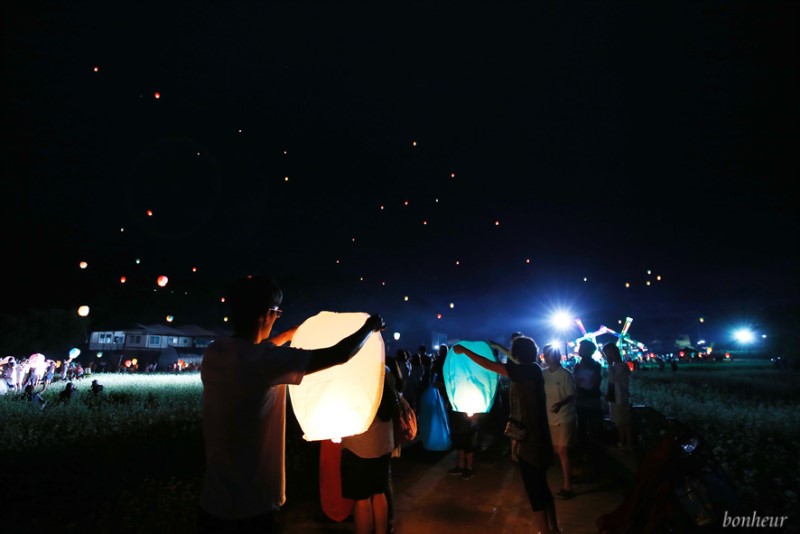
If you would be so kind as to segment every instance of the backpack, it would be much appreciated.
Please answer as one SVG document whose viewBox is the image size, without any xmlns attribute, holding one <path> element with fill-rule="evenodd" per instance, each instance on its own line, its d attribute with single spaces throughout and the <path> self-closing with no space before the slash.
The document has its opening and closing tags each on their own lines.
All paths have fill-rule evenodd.
<svg viewBox="0 0 800 534">
<path fill-rule="evenodd" d="M 406 444 L 414 440 L 417 434 L 417 419 L 416 414 L 406 399 L 398 394 L 398 412 L 393 421 L 394 440 L 395 446 Z"/>
</svg>

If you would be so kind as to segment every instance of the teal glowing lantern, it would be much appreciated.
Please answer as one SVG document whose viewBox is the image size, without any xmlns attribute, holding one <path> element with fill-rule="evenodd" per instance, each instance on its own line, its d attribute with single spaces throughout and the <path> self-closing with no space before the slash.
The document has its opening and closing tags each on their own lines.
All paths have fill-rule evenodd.
<svg viewBox="0 0 800 534">
<path fill-rule="evenodd" d="M 475 413 L 488 413 L 492 406 L 497 388 L 498 378 L 496 373 L 485 369 L 471 360 L 468 356 L 454 353 L 452 346 L 447 353 L 443 368 L 443 376 L 446 392 L 454 411 L 464 412 L 471 416 Z M 480 341 L 462 341 L 456 344 L 462 346 L 491 361 L 498 361 L 488 343 Z"/>
</svg>

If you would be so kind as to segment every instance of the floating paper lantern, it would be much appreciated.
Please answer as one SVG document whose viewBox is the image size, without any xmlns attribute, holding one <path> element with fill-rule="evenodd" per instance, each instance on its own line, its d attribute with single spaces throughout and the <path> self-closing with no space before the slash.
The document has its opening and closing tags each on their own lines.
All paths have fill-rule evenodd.
<svg viewBox="0 0 800 534">
<path fill-rule="evenodd" d="M 29 356 L 27 360 L 30 369 L 43 370 L 47 368 L 46 358 L 43 354 L 39 353 L 34 353 Z"/>
<path fill-rule="evenodd" d="M 88 316 L 90 311 L 89 306 L 85 305 L 83 305 L 79 307 L 77 312 L 79 316 L 84 317 Z"/>
<path fill-rule="evenodd" d="M 77 348 L 73 348 L 69 350 L 69 359 L 73 359 L 80 355 L 81 351 Z"/>
<path fill-rule="evenodd" d="M 162 275 L 157 278 L 157 283 L 160 287 L 164 287 L 167 285 L 168 281 L 168 277 L 163 275 Z"/>
<path fill-rule="evenodd" d="M 124 284 L 125 282 L 126 284 L 127 278 L 125 276 L 121 276 L 120 279 L 120 283 Z"/>
<path fill-rule="evenodd" d="M 471 360 L 468 356 L 454 353 L 452 346 L 447 353 L 443 369 L 443 376 L 446 392 L 455 411 L 464 412 L 471 416 L 475 413 L 488 413 L 493 403 L 497 387 L 498 378 L 496 373 L 485 369 Z M 486 342 L 478 341 L 461 341 L 455 345 L 460 345 L 492 361 L 497 361 L 491 348 Z"/>
<path fill-rule="evenodd" d="M 288 386 L 293 411 L 304 433 L 304 439 L 308 441 L 319 441 L 328 439 L 338 442 L 341 438 L 363 433 L 369 428 L 375 416 L 382 397 L 385 366 L 385 347 L 381 333 L 373 332 L 356 355 L 346 363 L 305 376 L 300 384 Z M 302 323 L 294 335 L 290 346 L 307 349 L 316 349 L 332 346 L 362 327 L 369 315 L 365 313 L 339 313 L 324 311 Z"/>
<path fill-rule="evenodd" d="M 80 269 L 85 269 L 88 267 L 88 263 L 84 261 L 81 261 L 79 264 Z"/>
</svg>

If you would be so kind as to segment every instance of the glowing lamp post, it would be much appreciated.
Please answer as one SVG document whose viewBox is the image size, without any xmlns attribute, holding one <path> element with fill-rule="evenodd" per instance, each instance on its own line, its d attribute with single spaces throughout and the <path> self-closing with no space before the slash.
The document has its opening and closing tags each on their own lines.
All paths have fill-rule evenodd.
<svg viewBox="0 0 800 534">
<path fill-rule="evenodd" d="M 573 320 L 567 312 L 563 311 L 558 311 L 552 315 L 551 322 L 556 329 L 561 333 L 565 333 L 572 324 Z M 565 349 L 564 353 L 565 357 L 568 355 L 569 350 L 567 340 L 565 335 L 564 339 L 564 343 Z"/>
<path fill-rule="evenodd" d="M 307 441 L 320 441 L 329 439 L 336 442 L 343 437 L 360 434 L 368 429 L 375 416 L 382 397 L 385 366 L 385 347 L 381 333 L 373 332 L 356 355 L 346 363 L 305 376 L 300 385 L 288 385 L 292 408 Z M 297 348 L 316 349 L 331 346 L 361 328 L 369 315 L 365 313 L 338 313 L 324 311 L 308 319 L 299 326 L 290 345 Z"/>
<path fill-rule="evenodd" d="M 749 348 L 755 339 L 755 335 L 753 331 L 749 328 L 743 327 L 735 331 L 733 335 L 737 342 L 743 347 L 748 347 L 747 355 L 751 354 Z"/>
<path fill-rule="evenodd" d="M 476 413 L 488 413 L 494 401 L 498 380 L 496 374 L 485 369 L 464 355 L 456 354 L 451 346 L 446 356 L 443 371 L 443 377 L 447 395 L 455 411 L 464 412 L 470 416 Z M 463 341 L 456 343 L 492 361 L 497 361 L 491 348 L 486 342 L 478 341 Z"/>
</svg>

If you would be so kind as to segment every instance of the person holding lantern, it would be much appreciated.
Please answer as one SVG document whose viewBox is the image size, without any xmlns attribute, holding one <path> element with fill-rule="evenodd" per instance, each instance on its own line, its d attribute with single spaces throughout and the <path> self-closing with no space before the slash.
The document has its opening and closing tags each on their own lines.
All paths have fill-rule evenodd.
<svg viewBox="0 0 800 534">
<path fill-rule="evenodd" d="M 525 490 L 535 517 L 537 530 L 545 534 L 560 532 L 557 519 L 554 498 L 547 481 L 547 470 L 553 463 L 553 449 L 547 417 L 543 375 L 538 363 L 538 347 L 532 338 L 522 335 L 514 337 L 511 349 L 511 356 L 506 363 L 492 361 L 461 345 L 455 345 L 452 350 L 457 354 L 464 354 L 482 367 L 510 379 L 510 395 L 511 412 L 517 414 L 525 435 L 523 439 L 515 440 L 513 444 L 513 454 L 517 459 Z"/>
<path fill-rule="evenodd" d="M 277 512 L 285 501 L 285 441 L 287 384 L 299 384 L 305 376 L 349 361 L 359 350 L 372 333 L 386 328 L 380 315 L 370 315 L 361 328 L 330 347 L 311 350 L 283 346 L 292 340 L 296 326 L 270 338 L 275 321 L 281 316 L 282 290 L 272 278 L 260 276 L 249 276 L 233 282 L 227 297 L 233 325 L 233 336 L 215 341 L 205 350 L 201 372 L 203 387 L 203 431 L 206 455 L 206 467 L 197 514 L 198 532 L 278 532 Z"/>
<path fill-rule="evenodd" d="M 391 453 L 394 448 L 393 419 L 399 410 L 395 380 L 395 376 L 387 363 L 385 371 L 381 401 L 376 414 L 367 431 L 361 434 L 342 438 L 341 476 L 342 480 L 342 496 L 354 500 L 353 515 L 356 534 L 387 534 L 394 510 L 391 483 Z"/>
</svg>

